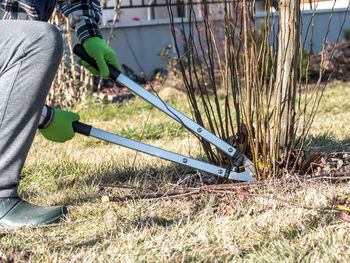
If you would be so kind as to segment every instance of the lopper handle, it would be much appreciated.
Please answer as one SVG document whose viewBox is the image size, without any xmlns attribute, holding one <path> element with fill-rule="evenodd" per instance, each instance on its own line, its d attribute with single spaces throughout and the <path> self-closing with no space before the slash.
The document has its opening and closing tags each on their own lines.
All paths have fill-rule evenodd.
<svg viewBox="0 0 350 263">
<path fill-rule="evenodd" d="M 98 67 L 96 62 L 92 57 L 88 55 L 84 48 L 81 44 L 76 44 L 73 49 L 73 53 L 81 58 L 87 62 L 96 69 L 98 70 Z M 108 64 L 108 68 L 110 73 L 109 78 L 115 81 L 116 81 L 121 72 L 119 70 L 112 66 Z"/>
<path fill-rule="evenodd" d="M 91 133 L 92 126 L 76 121 L 72 123 L 72 125 L 74 132 L 87 136 L 90 136 L 90 131 Z"/>
</svg>

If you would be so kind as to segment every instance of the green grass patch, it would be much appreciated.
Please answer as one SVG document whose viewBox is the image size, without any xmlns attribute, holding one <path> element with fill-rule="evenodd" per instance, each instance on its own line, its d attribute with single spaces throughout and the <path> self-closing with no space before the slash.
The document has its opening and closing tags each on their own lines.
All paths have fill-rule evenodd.
<svg viewBox="0 0 350 263">
<path fill-rule="evenodd" d="M 271 199 L 253 197 L 241 200 L 234 195 L 213 195 L 202 193 L 196 196 L 171 200 L 166 198 L 153 201 L 132 200 L 125 202 L 101 202 L 101 196 L 118 196 L 171 190 L 181 177 L 194 171 L 172 163 L 114 145 L 78 135 L 72 140 L 63 144 L 50 143 L 38 134 L 28 157 L 22 176 L 20 191 L 22 197 L 31 202 L 41 205 L 67 204 L 69 213 L 60 226 L 48 228 L 25 228 L 12 231 L 0 231 L 0 262 L 215 262 L 347 262 L 350 257 L 349 223 L 342 221 L 338 212 L 302 209 Z M 136 99 L 122 104 L 101 105 L 90 99 L 72 109 L 79 113 L 82 121 L 112 132 L 193 157 L 203 156 L 197 139 L 169 117 L 140 99 Z M 321 102 L 320 109 L 307 142 L 310 151 L 350 151 L 350 145 L 349 84 L 336 82 L 329 85 Z M 310 182 L 301 184 L 273 185 L 256 188 L 250 191 L 315 206 L 331 206 L 333 196 L 349 194 L 350 183 L 335 184 Z M 190 116 L 191 112 L 186 99 L 169 100 L 171 105 Z M 128 185 L 133 188 L 101 186 L 116 184 Z M 228 204 L 233 210 L 228 214 L 225 209 Z"/>
</svg>

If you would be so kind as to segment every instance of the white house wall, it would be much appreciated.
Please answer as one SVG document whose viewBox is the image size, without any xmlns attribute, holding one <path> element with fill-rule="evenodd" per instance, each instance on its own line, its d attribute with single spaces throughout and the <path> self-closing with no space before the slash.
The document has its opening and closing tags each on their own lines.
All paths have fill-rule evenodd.
<svg viewBox="0 0 350 263">
<path fill-rule="evenodd" d="M 130 5 L 130 0 L 123 0 L 122 3 L 120 11 L 118 16 L 118 20 L 122 23 L 128 23 L 136 20 L 143 21 L 155 19 L 166 19 L 169 17 L 168 12 L 168 8 L 165 6 L 154 7 L 154 6 L 139 8 L 121 8 L 124 6 Z M 112 9 L 105 9 L 103 11 L 103 15 L 102 19 L 104 25 L 113 19 L 115 11 Z M 179 16 L 177 9 L 177 7 L 171 7 L 172 11 L 175 18 Z M 107 7 L 114 7 L 116 4 L 116 0 L 109 0 Z M 132 0 L 132 4 L 135 6 L 142 4 L 142 0 Z M 154 0 L 144 0 L 145 5 L 152 5 L 154 2 Z M 166 0 L 156 0 L 156 4 L 166 4 Z M 199 7 L 195 6 L 194 8 L 198 14 Z"/>
<path fill-rule="evenodd" d="M 339 36 L 339 41 L 343 41 L 343 34 L 344 30 L 350 30 L 350 14 L 347 8 L 340 8 L 334 9 L 333 16 L 330 9 L 320 9 L 316 11 L 308 10 L 302 11 L 302 26 L 301 30 L 302 34 L 302 41 L 305 49 L 309 51 L 310 40 L 312 33 L 312 17 L 315 12 L 314 23 L 313 35 L 312 44 L 312 53 L 317 53 L 323 49 L 325 42 L 336 42 Z M 271 35 L 271 44 L 274 37 L 276 42 L 276 36 L 278 25 L 278 12 L 271 15 L 271 24 L 274 24 L 274 34 Z M 265 13 L 257 13 L 256 20 L 256 25 L 258 25 L 265 20 Z M 341 33 L 340 31 L 343 24 L 343 30 Z M 327 38 L 325 41 L 325 36 Z"/>
<path fill-rule="evenodd" d="M 161 67 L 164 63 L 158 55 L 158 53 L 168 45 L 173 43 L 168 19 L 159 19 L 161 20 L 141 21 L 129 23 L 121 23 L 117 25 L 114 31 L 114 37 L 111 42 L 111 46 L 117 53 L 120 64 L 125 64 L 137 74 L 141 75 L 140 72 L 144 71 L 150 78 L 154 70 Z M 107 39 L 111 28 L 105 27 L 101 29 L 101 31 L 104 38 Z M 181 27 L 179 23 L 177 27 Z"/>
<path fill-rule="evenodd" d="M 115 37 L 112 39 L 111 46 L 116 52 L 120 63 L 126 65 L 139 75 L 142 69 L 150 78 L 154 70 L 161 67 L 163 62 L 157 54 L 168 45 L 173 43 L 168 19 L 157 19 L 152 21 L 124 22 L 117 23 L 114 32 Z M 329 21 L 331 15 L 330 10 L 317 10 L 314 23 L 315 25 L 312 46 L 313 53 L 321 50 L 323 45 Z M 347 10 L 347 9 L 335 9 L 330 27 L 330 31 L 327 40 L 331 42 L 336 41 Z M 302 32 L 303 36 L 303 43 L 305 40 L 305 47 L 309 46 L 310 37 L 311 33 L 311 29 L 307 30 L 310 21 L 312 17 L 312 11 L 304 11 L 303 18 Z M 102 27 L 102 35 L 107 39 L 110 29 L 107 25 L 107 27 Z M 350 17 L 348 13 L 343 29 L 350 29 Z M 257 24 L 264 19 L 264 13 L 257 13 Z M 180 19 L 178 18 L 177 26 L 180 30 Z M 275 17 L 277 22 L 278 16 Z M 342 33 L 340 39 L 342 41 Z"/>
<path fill-rule="evenodd" d="M 302 4 L 301 7 L 302 10 L 306 10 L 317 9 L 319 10 L 324 9 L 339 8 L 347 8 L 347 7 L 349 4 L 349 0 L 335 0 L 337 1 L 332 0 L 330 1 L 324 1 L 318 2 L 316 1 L 311 4 L 311 6 L 310 7 L 310 3 Z"/>
</svg>

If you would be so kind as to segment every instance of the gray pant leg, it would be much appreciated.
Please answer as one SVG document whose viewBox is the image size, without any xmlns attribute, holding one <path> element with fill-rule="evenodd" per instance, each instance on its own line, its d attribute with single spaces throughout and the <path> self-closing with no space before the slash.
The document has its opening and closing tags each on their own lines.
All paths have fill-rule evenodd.
<svg viewBox="0 0 350 263">
<path fill-rule="evenodd" d="M 47 94 L 62 57 L 63 43 L 61 33 L 53 26 L 45 22 L 12 20 L 10 21 L 0 21 L 0 197 L 16 197 L 20 174 L 37 129 L 40 116 Z"/>
</svg>

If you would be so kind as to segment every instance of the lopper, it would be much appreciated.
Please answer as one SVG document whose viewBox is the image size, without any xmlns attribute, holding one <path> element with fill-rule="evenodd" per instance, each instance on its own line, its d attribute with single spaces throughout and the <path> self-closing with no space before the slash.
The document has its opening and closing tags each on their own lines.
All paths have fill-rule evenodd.
<svg viewBox="0 0 350 263">
<path fill-rule="evenodd" d="M 113 143 L 119 145 L 138 151 L 180 164 L 221 177 L 228 179 L 242 181 L 254 181 L 254 167 L 251 161 L 244 155 L 232 146 L 207 130 L 171 106 L 124 75 L 118 70 L 109 65 L 110 79 L 126 87 L 174 119 L 198 136 L 215 146 L 234 161 L 230 169 L 225 168 L 175 153 L 153 146 L 98 129 L 86 124 L 79 122 L 73 122 L 73 128 L 75 132 Z M 78 44 L 73 49 L 75 54 L 87 62 L 92 66 L 97 67 L 96 61 L 87 54 L 82 45 Z"/>
</svg>

